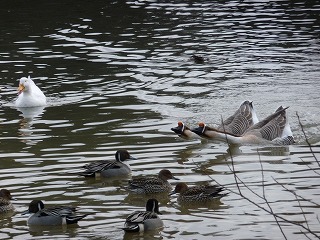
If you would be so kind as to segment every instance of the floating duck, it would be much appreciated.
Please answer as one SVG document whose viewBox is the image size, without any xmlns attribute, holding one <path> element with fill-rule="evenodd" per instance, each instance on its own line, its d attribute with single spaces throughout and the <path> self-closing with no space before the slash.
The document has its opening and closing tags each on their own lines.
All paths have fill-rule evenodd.
<svg viewBox="0 0 320 240">
<path fill-rule="evenodd" d="M 258 119 L 255 111 L 253 107 L 253 103 L 249 101 L 244 101 L 240 106 L 235 113 L 222 122 L 217 128 L 217 130 L 222 131 L 223 131 L 236 135 L 241 136 L 247 129 L 253 125 L 258 122 Z M 189 139 L 193 137 L 194 135 L 191 129 L 182 122 L 180 120 L 177 127 L 171 128 L 172 131 L 176 133 L 180 137 L 185 139 Z"/>
<path fill-rule="evenodd" d="M 181 182 L 176 185 L 174 191 L 172 191 L 170 195 L 174 194 L 179 193 L 178 199 L 177 199 L 179 203 L 203 202 L 210 201 L 217 199 L 219 199 L 227 194 L 225 193 L 221 193 L 224 189 L 223 187 L 216 185 L 203 185 L 188 187 L 187 183 Z"/>
<path fill-rule="evenodd" d="M 75 207 L 63 206 L 58 206 L 47 208 L 44 207 L 44 203 L 40 200 L 33 200 L 29 205 L 29 209 L 22 213 L 23 215 L 26 214 L 31 213 L 31 214 L 27 221 L 28 225 L 40 225 L 44 226 L 53 225 L 59 225 L 72 224 L 76 223 L 80 220 L 88 215 L 89 214 L 81 214 L 83 215 L 76 214 L 76 209 Z"/>
<path fill-rule="evenodd" d="M 123 229 L 127 232 L 142 232 L 146 231 L 155 230 L 163 227 L 163 223 L 161 219 L 159 218 L 158 214 L 162 214 L 159 211 L 159 204 L 157 200 L 155 199 L 149 199 L 146 204 L 146 211 L 138 211 L 134 212 L 128 216 L 125 222 Z"/>
<path fill-rule="evenodd" d="M 107 160 L 95 161 L 85 165 L 85 166 L 82 167 L 86 170 L 77 174 L 87 177 L 106 177 L 104 178 L 113 177 L 120 177 L 125 176 L 131 174 L 131 170 L 128 164 L 123 163 L 123 161 L 131 159 L 131 160 L 135 160 L 137 158 L 132 157 L 127 150 L 121 149 L 122 150 L 118 150 L 115 154 L 115 160 Z"/>
<path fill-rule="evenodd" d="M 11 195 L 10 191 L 6 189 L 1 189 L 0 192 L 0 213 L 2 213 L 12 211 L 14 210 L 14 206 L 12 204 L 10 200 L 14 200 Z"/>
<path fill-rule="evenodd" d="M 294 143 L 291 129 L 289 124 L 287 120 L 286 109 L 281 106 L 275 112 L 266 118 L 250 127 L 240 136 L 206 126 L 203 122 L 199 123 L 199 127 L 192 130 L 195 133 L 202 137 L 213 140 L 218 140 L 226 142 L 237 145 L 250 144 L 264 144 L 269 143 L 279 145 L 289 145 Z"/>
<path fill-rule="evenodd" d="M 46 104 L 46 98 L 43 92 L 36 85 L 30 77 L 29 75 L 28 78 L 24 77 L 21 78 L 19 83 L 18 92 L 18 98 L 16 99 L 15 106 L 21 108 L 28 107 L 32 107 L 45 106 Z"/>
<path fill-rule="evenodd" d="M 169 192 L 173 189 L 171 185 L 168 181 L 168 179 L 172 179 L 179 180 L 178 178 L 174 177 L 170 170 L 164 169 L 159 172 L 159 173 L 157 177 L 143 177 L 135 178 L 131 180 L 129 180 L 129 189 L 133 192 L 143 194 L 156 193 Z"/>
</svg>

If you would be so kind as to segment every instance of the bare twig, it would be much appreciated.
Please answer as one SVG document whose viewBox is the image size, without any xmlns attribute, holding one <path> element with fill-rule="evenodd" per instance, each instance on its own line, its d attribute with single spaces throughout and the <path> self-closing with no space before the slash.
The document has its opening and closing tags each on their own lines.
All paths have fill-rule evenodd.
<svg viewBox="0 0 320 240">
<path fill-rule="evenodd" d="M 291 192 L 293 195 L 297 196 L 301 199 L 308 202 L 313 204 L 317 206 L 318 207 L 320 207 L 320 204 L 317 203 L 311 200 L 307 199 L 302 196 L 297 194 L 297 193 L 292 190 L 289 189 L 281 183 L 274 178 L 272 177 L 275 182 L 287 191 Z"/>
<path fill-rule="evenodd" d="M 315 170 L 320 170 L 319 168 L 315 169 L 312 168 L 308 165 L 306 165 L 309 169 L 315 173 L 315 174 L 320 175 L 320 173 Z M 302 158 L 298 158 L 304 163 L 306 163 Z"/>
<path fill-rule="evenodd" d="M 301 203 L 297 195 L 297 194 L 294 193 L 294 195 L 297 201 L 298 201 L 299 207 L 304 218 L 306 224 L 309 229 L 310 229 L 308 222 L 306 218 L 305 214 L 301 205 Z"/>
<path fill-rule="evenodd" d="M 269 208 L 269 209 L 277 224 L 284 238 L 287 239 L 287 238 L 278 220 L 277 216 L 274 212 L 271 206 L 266 197 L 265 193 L 264 176 L 264 172 L 263 165 L 261 159 L 260 153 L 259 152 L 257 148 L 257 153 L 259 157 L 259 161 L 261 169 L 262 180 L 263 194 L 263 198 L 265 202 Z"/>
<path fill-rule="evenodd" d="M 232 172 L 235 172 L 235 170 L 233 158 L 232 154 L 230 153 L 231 162 L 232 168 Z M 235 182 L 238 189 L 239 193 L 241 193 L 241 190 L 238 183 L 236 174 L 234 174 Z M 221 125 L 223 126 L 223 130 L 225 133 L 225 125 L 223 123 L 223 118 L 221 115 Z M 225 134 L 226 141 L 228 145 L 229 147 L 230 145 L 228 141 L 227 134 Z"/>
<path fill-rule="evenodd" d="M 296 200 L 297 200 L 306 224 L 306 225 L 299 223 L 295 221 L 292 221 L 278 214 L 273 211 L 272 207 L 266 197 L 265 184 L 265 179 L 263 166 L 259 152 L 258 152 L 261 169 L 262 185 L 263 189 L 262 196 L 255 192 L 244 182 L 242 180 L 237 174 L 235 168 L 235 164 L 233 156 L 230 151 L 231 167 L 228 163 L 227 165 L 231 172 L 233 173 L 237 190 L 233 190 L 216 181 L 209 175 L 205 173 L 210 179 L 214 181 L 219 185 L 223 187 L 228 191 L 242 197 L 244 199 L 253 205 L 267 213 L 272 215 L 274 218 L 284 238 L 287 239 L 285 234 L 279 221 L 280 220 L 287 223 L 297 226 L 301 228 L 300 232 L 308 239 L 311 239 L 310 236 L 311 235 L 320 240 L 320 236 L 315 232 L 311 230 L 309 225 L 304 211 L 300 201 L 304 200 L 318 206 L 320 205 L 310 200 L 304 198 L 277 181 L 277 180 L 272 177 L 275 182 L 294 195 Z M 268 207 L 268 209 L 259 203 L 252 200 L 248 197 L 243 194 L 241 187 L 243 187 L 252 193 L 260 199 L 264 200 Z M 305 137 L 306 141 L 313 156 L 318 165 L 320 166 L 320 164 L 313 151 L 311 144 L 310 144 L 304 131 L 298 113 L 296 113 L 299 121 L 299 123 Z M 320 174 L 308 166 L 310 170 L 312 170 L 318 175 Z M 226 141 L 229 147 L 230 147 L 227 136 L 226 137 Z M 200 168 L 200 166 L 192 160 L 197 167 Z M 319 223 L 320 223 L 318 214 L 316 217 Z M 223 123 L 222 117 L 221 116 L 222 123 Z"/>
<path fill-rule="evenodd" d="M 320 167 L 320 163 L 315 155 L 315 154 L 310 143 L 304 130 L 304 128 L 300 120 L 300 118 L 298 114 L 298 112 L 296 112 L 296 115 L 298 119 L 299 124 L 303 133 L 307 144 L 309 148 L 311 153 L 318 164 Z"/>
</svg>

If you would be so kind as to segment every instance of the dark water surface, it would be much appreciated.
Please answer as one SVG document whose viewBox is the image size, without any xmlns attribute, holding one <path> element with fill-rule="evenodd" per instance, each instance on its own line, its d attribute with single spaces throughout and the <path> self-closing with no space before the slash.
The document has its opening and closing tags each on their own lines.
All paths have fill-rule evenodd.
<svg viewBox="0 0 320 240">
<path fill-rule="evenodd" d="M 157 195 L 165 226 L 162 231 L 143 235 L 124 234 L 121 228 L 126 217 L 133 210 L 143 209 L 145 201 L 150 197 L 130 194 L 124 189 L 127 179 L 101 180 L 87 179 L 70 174 L 85 163 L 102 159 L 113 159 L 116 149 L 125 148 L 138 159 L 130 162 L 134 176 L 155 175 L 163 168 L 169 169 L 178 177 L 192 186 L 214 179 L 231 190 L 238 191 L 231 169 L 230 150 L 238 176 L 257 194 L 265 194 L 274 212 L 287 219 L 307 226 L 319 236 L 319 167 L 306 144 L 296 113 L 298 113 L 316 157 L 320 159 L 320 43 L 319 1 L 82 1 L 2 1 L 0 5 L 0 61 L 1 65 L 0 98 L 0 187 L 9 189 L 15 198 L 16 211 L 0 217 L 0 239 L 151 239 L 260 239 L 283 239 L 280 229 L 272 216 L 233 192 L 210 206 L 180 206 L 175 199 L 164 195 Z M 247 146 L 229 150 L 227 144 L 196 140 L 184 141 L 169 131 L 181 120 L 194 127 L 201 120 L 212 126 L 234 112 L 243 101 L 252 100 L 259 118 L 263 118 L 281 105 L 289 106 L 288 115 L 297 144 L 287 147 Z M 20 214 L 32 199 L 42 199 L 47 205 L 62 204 L 78 205 L 80 213 L 92 213 L 76 226 L 30 229 L 26 224 L 27 218 Z M 27 75 L 31 76 L 48 97 L 48 107 L 25 110 L 13 107 L 19 78 Z M 290 239 L 306 239 L 300 227 L 280 220 L 283 232 Z M 269 209 L 265 201 L 243 187 L 243 194 L 264 208 Z M 196 64 L 190 58 L 195 53 L 207 58 L 204 64 Z"/>
</svg>

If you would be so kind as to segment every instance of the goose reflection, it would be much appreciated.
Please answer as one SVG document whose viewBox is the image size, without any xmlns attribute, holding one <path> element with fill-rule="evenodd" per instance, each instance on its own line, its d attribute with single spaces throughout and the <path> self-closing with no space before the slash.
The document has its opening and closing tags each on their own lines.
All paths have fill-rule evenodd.
<svg viewBox="0 0 320 240">
<path fill-rule="evenodd" d="M 17 110 L 21 112 L 20 116 L 22 116 L 22 117 L 19 121 L 19 129 L 18 134 L 21 138 L 21 141 L 26 143 L 33 144 L 37 142 L 39 142 L 33 138 L 33 127 L 34 121 L 40 117 L 44 112 L 44 106 L 40 106 L 38 107 L 33 107 L 17 108 Z"/>
</svg>

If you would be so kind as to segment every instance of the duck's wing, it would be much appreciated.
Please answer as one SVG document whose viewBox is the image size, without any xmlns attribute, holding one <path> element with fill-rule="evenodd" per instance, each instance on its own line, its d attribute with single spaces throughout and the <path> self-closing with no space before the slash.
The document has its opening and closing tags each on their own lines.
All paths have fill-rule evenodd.
<svg viewBox="0 0 320 240">
<path fill-rule="evenodd" d="M 192 201 L 203 201 L 210 200 L 223 197 L 224 196 L 228 194 L 226 193 L 221 193 L 224 189 L 224 188 L 219 186 L 213 185 L 203 185 L 201 186 L 196 186 L 190 187 L 183 193 L 183 197 Z"/>
<path fill-rule="evenodd" d="M 160 178 L 154 177 L 146 178 L 140 177 L 142 178 L 137 178 L 130 180 L 129 181 L 129 185 L 134 188 L 146 188 L 148 186 L 152 186 L 152 188 L 156 188 L 156 186 L 160 186 L 164 184 L 163 183 Z"/>
<path fill-rule="evenodd" d="M 156 213 L 147 211 L 136 211 L 129 215 L 126 220 L 123 228 L 122 229 L 128 232 L 136 232 L 143 231 L 144 227 L 143 224 L 144 226 L 145 221 L 149 220 L 150 219 L 157 219 L 158 217 Z"/>
<path fill-rule="evenodd" d="M 99 161 L 95 161 L 90 163 L 83 166 L 83 168 L 88 169 L 95 169 L 104 168 L 110 166 L 111 166 L 117 161 L 101 160 Z"/>
<path fill-rule="evenodd" d="M 245 134 L 246 134 L 251 131 L 254 130 L 258 131 L 261 135 L 262 138 L 272 141 L 276 138 L 281 137 L 284 130 L 286 126 L 287 120 L 286 113 L 286 109 L 289 107 L 285 108 L 283 108 L 282 106 L 277 109 L 277 111 L 258 123 L 253 126 L 250 128 L 248 130 Z"/>
<path fill-rule="evenodd" d="M 224 121 L 218 128 L 219 130 L 234 134 L 240 136 L 251 126 L 252 126 L 257 118 L 253 109 L 253 107 L 252 102 L 248 101 L 244 101 L 241 105 L 237 111 L 231 116 Z"/>
<path fill-rule="evenodd" d="M 76 209 L 75 207 L 63 206 L 55 206 L 57 207 L 45 208 L 39 211 L 39 215 L 44 216 L 56 216 L 61 217 L 71 215 L 75 213 Z"/>
<path fill-rule="evenodd" d="M 63 206 L 56 206 L 58 207 L 45 208 L 39 211 L 39 216 L 53 216 L 63 218 L 65 218 L 65 220 L 67 224 L 71 224 L 76 223 L 83 218 L 89 215 L 90 214 L 76 214 L 76 209 L 75 207 Z"/>
<path fill-rule="evenodd" d="M 91 176 L 102 171 L 107 169 L 116 168 L 118 162 L 116 160 L 112 161 L 103 160 L 101 161 L 96 161 L 88 164 L 82 167 L 86 169 L 85 171 L 79 173 L 79 175 L 86 176 Z"/>
<path fill-rule="evenodd" d="M 152 219 L 157 218 L 157 214 L 153 212 L 147 211 L 138 211 L 131 214 L 127 217 L 126 222 L 133 223 L 141 223 L 148 219 Z"/>
<path fill-rule="evenodd" d="M 206 194 L 212 197 L 221 197 L 227 194 L 225 193 L 221 193 L 224 189 L 223 187 L 216 185 L 205 185 L 207 186 L 203 186 L 203 190 L 202 191 Z"/>
</svg>

